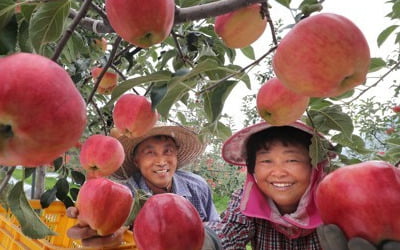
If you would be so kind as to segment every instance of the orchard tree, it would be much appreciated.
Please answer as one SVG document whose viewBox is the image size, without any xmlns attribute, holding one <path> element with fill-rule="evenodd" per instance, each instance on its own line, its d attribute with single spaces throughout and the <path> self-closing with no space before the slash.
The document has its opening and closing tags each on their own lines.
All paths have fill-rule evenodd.
<svg viewBox="0 0 400 250">
<path fill-rule="evenodd" d="M 247 88 L 259 89 L 263 83 L 275 76 L 272 60 L 287 30 L 293 29 L 305 20 L 317 15 L 323 8 L 323 1 L 305 0 L 295 7 L 290 1 L 275 0 L 293 14 L 294 19 L 289 23 L 283 23 L 278 15 L 274 21 L 271 17 L 275 10 L 265 0 L 175 1 L 162 1 L 166 6 L 160 7 L 157 1 L 136 1 L 154 11 L 161 11 L 165 17 L 163 24 L 165 28 L 138 38 L 130 28 L 124 25 L 125 20 L 137 19 L 140 24 L 137 29 L 154 26 L 158 15 L 146 15 L 132 8 L 126 8 L 129 16 L 121 21 L 117 17 L 127 14 L 113 10 L 113 0 L 28 0 L 24 1 L 10 0 L 0 0 L 0 56 L 5 57 L 22 52 L 40 55 L 61 66 L 68 73 L 86 104 L 87 122 L 79 142 L 49 164 L 59 175 L 54 186 L 36 195 L 44 208 L 57 198 L 61 200 L 68 206 L 74 205 L 79 188 L 86 179 L 79 162 L 80 145 L 90 136 L 96 134 L 109 135 L 114 127 L 113 110 L 120 97 L 128 93 L 145 96 L 151 101 L 153 109 L 157 111 L 161 120 L 196 127 L 203 141 L 209 145 L 211 158 L 216 158 L 219 154 L 220 143 L 231 134 L 232 120 L 222 112 L 226 99 L 238 84 L 245 84 Z M 394 164 L 400 157 L 399 112 L 388 110 L 400 104 L 395 102 L 399 92 L 398 84 L 392 83 L 395 94 L 390 102 L 382 105 L 373 100 L 363 100 L 361 105 L 354 105 L 356 100 L 360 100 L 365 92 L 372 90 L 400 67 L 399 51 L 393 51 L 392 58 L 372 58 L 368 66 L 369 73 L 384 72 L 377 82 L 355 86 L 335 96 L 313 96 L 301 118 L 318 131 L 328 135 L 336 148 L 330 149 L 324 141 L 313 141 L 311 155 L 314 162 L 327 151 L 334 150 L 339 156 L 334 165 L 339 166 L 368 159 L 384 159 Z M 248 24 L 241 17 L 225 16 L 221 21 L 227 28 L 230 21 L 240 23 L 240 28 L 227 35 L 214 29 L 216 17 L 239 10 L 254 4 L 259 4 L 259 15 L 266 25 L 257 26 L 271 36 L 272 44 L 265 44 L 268 53 L 258 54 L 251 45 L 250 36 L 242 35 L 233 39 L 246 41 L 236 48 L 227 41 L 240 31 L 245 31 Z M 22 228 L 26 223 L 22 218 L 21 207 L 30 208 L 23 189 L 23 184 L 30 175 L 39 180 L 37 172 L 46 168 L 43 164 L 38 168 L 25 168 L 22 180 L 13 186 L 9 181 L 15 166 L 3 166 L 3 179 L 0 187 L 3 206 L 9 206 L 21 221 Z M 243 112 L 247 115 L 245 125 L 261 120 L 256 110 L 255 95 L 245 99 Z M 377 40 L 381 46 L 389 37 L 396 36 L 397 25 L 393 25 L 382 31 Z M 394 9 L 386 16 L 396 22 L 400 17 L 400 12 L 395 1 L 387 1 Z M 243 54 L 253 62 L 244 67 L 237 64 L 237 53 Z M 49 234 L 47 230 L 40 231 L 40 222 L 34 228 L 42 233 L 34 237 L 39 238 Z M 250 71 L 258 64 L 266 69 L 260 73 Z M 199 169 L 212 161 L 192 167 L 201 173 L 207 170 Z M 254 73 L 259 75 L 254 82 L 250 76 Z M 25 230 L 25 234 L 32 236 L 31 231 Z M 278 72 L 283 73 L 282 63 Z M 393 129 L 391 133 L 385 132 L 389 128 Z M 221 159 L 213 159 L 219 164 Z M 373 115 L 375 119 L 367 120 Z M 396 37 L 396 45 L 400 40 Z"/>
</svg>

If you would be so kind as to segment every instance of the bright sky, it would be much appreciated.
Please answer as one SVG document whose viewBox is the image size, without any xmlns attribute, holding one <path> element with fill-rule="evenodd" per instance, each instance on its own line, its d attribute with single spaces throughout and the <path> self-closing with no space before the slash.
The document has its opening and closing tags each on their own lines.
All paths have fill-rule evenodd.
<svg viewBox="0 0 400 250">
<path fill-rule="evenodd" d="M 321 12 L 329 12 L 339 14 L 345 16 L 354 22 L 364 34 L 369 44 L 371 52 L 371 57 L 380 57 L 385 58 L 392 49 L 394 45 L 393 39 L 386 41 L 382 47 L 378 49 L 377 42 L 377 38 L 381 31 L 382 31 L 392 23 L 389 19 L 385 17 L 390 10 L 391 5 L 383 3 L 385 1 L 346 0 L 326 0 L 323 4 L 324 9 Z M 241 125 L 241 117 L 237 111 L 240 110 L 241 102 L 241 97 L 246 94 L 256 93 L 257 89 L 248 90 L 243 83 L 239 83 L 234 89 L 227 100 L 224 111 L 233 117 L 239 124 L 239 129 Z M 270 10 L 271 16 L 273 20 L 283 19 L 285 24 L 293 23 L 293 19 L 288 9 L 278 4 L 274 1 L 268 1 L 273 6 Z M 261 56 L 269 50 L 268 44 L 272 41 L 268 27 L 264 36 L 252 44 L 255 50 L 256 57 Z M 239 60 L 238 64 L 245 66 L 252 62 L 244 57 L 238 56 Z M 382 97 L 388 95 L 386 86 L 380 86 L 378 89 L 386 90 L 381 92 Z M 302 1 L 292 1 L 291 6 L 297 6 Z M 256 81 L 252 79 L 253 88 L 258 86 Z M 250 76 L 257 72 L 257 69 L 253 69 L 250 73 Z M 378 93 L 376 89 L 370 91 L 371 95 Z M 400 79 L 400 73 L 396 73 L 396 76 L 391 76 Z M 369 82 L 374 83 L 377 79 L 370 79 Z M 241 55 L 241 51 L 237 51 L 237 55 Z"/>
</svg>

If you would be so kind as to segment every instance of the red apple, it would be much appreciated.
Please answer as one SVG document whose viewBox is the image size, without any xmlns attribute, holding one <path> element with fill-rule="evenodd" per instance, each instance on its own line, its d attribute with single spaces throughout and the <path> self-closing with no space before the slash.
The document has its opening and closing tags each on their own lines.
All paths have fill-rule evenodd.
<svg viewBox="0 0 400 250">
<path fill-rule="evenodd" d="M 138 47 L 147 48 L 155 44 L 163 42 L 171 32 L 174 21 L 175 7 L 175 0 L 105 0 L 105 10 L 110 24 L 117 34 L 130 43 Z"/>
<path fill-rule="evenodd" d="M 388 128 L 385 130 L 385 132 L 388 136 L 389 135 L 390 135 L 395 132 L 395 129 L 392 127 Z"/>
<path fill-rule="evenodd" d="M 386 162 L 380 161 L 368 161 L 339 168 L 326 176 L 319 185 L 316 192 L 316 204 L 318 208 L 322 219 L 325 224 L 336 224 L 343 230 L 348 238 L 361 237 L 377 245 L 384 240 L 400 240 L 400 200 L 399 196 L 400 192 L 400 169 L 397 168 Z"/>
<path fill-rule="evenodd" d="M 136 243 L 139 249 L 166 250 L 201 250 L 203 243 L 205 234 L 203 224 L 199 214 L 195 207 L 186 199 L 176 194 L 171 193 L 155 194 L 148 199 L 140 210 L 135 219 L 134 226 L 134 235 Z"/>
<path fill-rule="evenodd" d="M 143 96 L 132 94 L 125 94 L 117 100 L 113 112 L 113 116 L 115 127 L 124 135 L 128 137 L 138 137 L 143 135 L 147 133 L 155 124 L 158 119 L 158 114 L 154 109 L 153 111 L 151 103 Z"/>
<path fill-rule="evenodd" d="M 400 113 L 400 106 L 395 106 L 391 109 L 396 113 Z"/>
<path fill-rule="evenodd" d="M 279 79 L 275 78 L 271 78 L 271 79 L 264 83 L 259 90 L 257 95 L 256 102 L 257 110 L 260 116 L 267 122 L 272 125 L 276 126 L 280 126 L 290 124 L 294 122 L 299 119 L 306 110 L 308 106 L 310 98 L 306 96 L 300 95 L 290 90 L 281 83 Z"/>
<path fill-rule="evenodd" d="M 97 93 L 102 94 L 111 94 L 113 90 L 117 85 L 118 80 L 118 76 L 115 72 L 106 71 L 101 80 L 97 89 Z M 92 77 L 93 77 L 95 81 L 99 76 L 103 69 L 104 68 L 98 67 L 96 67 L 91 70 Z"/>
<path fill-rule="evenodd" d="M 120 142 L 116 139 L 114 137 L 102 135 L 92 135 L 85 141 L 81 148 L 80 155 L 80 163 L 83 169 L 85 169 L 88 178 L 92 178 L 109 176 L 118 169 L 122 164 L 124 160 L 125 156 L 124 148 Z"/>
<path fill-rule="evenodd" d="M 84 100 L 66 71 L 56 63 L 45 57 L 36 54 L 22 53 L 17 53 L 0 59 L 0 74 L 1 78 L 0 91 L 0 165 L 11 166 L 22 165 L 28 167 L 43 165 L 53 161 L 70 148 L 74 146 L 83 133 L 86 123 L 86 106 Z"/>
<path fill-rule="evenodd" d="M 343 16 L 329 13 L 322 13 L 304 19 L 294 26 L 283 38 L 279 44 L 273 59 L 273 68 L 278 78 L 290 89 L 300 94 L 312 97 L 334 97 L 342 94 L 365 82 L 369 67 L 370 61 L 370 53 L 368 44 L 363 34 L 355 24 Z"/>
<path fill-rule="evenodd" d="M 264 32 L 267 25 L 267 19 L 261 15 L 261 4 L 257 3 L 248 6 L 220 16 L 215 17 L 215 24 L 214 28 L 217 35 L 221 37 L 225 45 L 230 48 L 241 48 L 246 47 L 250 45 L 258 39 Z"/>
<path fill-rule="evenodd" d="M 100 37 L 102 38 L 96 39 L 94 41 L 96 46 L 104 52 L 107 50 L 107 41 L 104 37 Z"/>
<path fill-rule="evenodd" d="M 88 179 L 80 188 L 75 206 L 78 208 L 79 214 L 77 219 L 80 225 L 89 227 L 97 231 L 97 234 L 103 236 L 112 234 L 123 225 L 129 216 L 134 199 L 132 193 L 128 187 L 124 185 L 115 182 L 103 177 L 98 178 Z"/>
</svg>

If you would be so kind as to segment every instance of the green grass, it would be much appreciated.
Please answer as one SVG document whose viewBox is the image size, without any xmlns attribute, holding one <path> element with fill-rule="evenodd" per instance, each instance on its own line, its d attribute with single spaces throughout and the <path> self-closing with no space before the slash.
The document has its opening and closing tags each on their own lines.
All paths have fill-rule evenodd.
<svg viewBox="0 0 400 250">
<path fill-rule="evenodd" d="M 46 177 L 45 180 L 45 189 L 50 189 L 56 184 L 57 180 L 56 178 L 52 177 Z M 23 176 L 23 170 L 21 169 L 15 169 L 12 175 L 15 179 L 20 180 L 22 180 Z M 23 181 L 25 182 L 23 183 L 32 185 L 32 176 L 30 176 Z"/>
<path fill-rule="evenodd" d="M 213 196 L 214 203 L 218 212 L 219 213 L 223 212 L 227 207 L 230 197 L 228 196 L 221 196 L 214 193 Z"/>
</svg>

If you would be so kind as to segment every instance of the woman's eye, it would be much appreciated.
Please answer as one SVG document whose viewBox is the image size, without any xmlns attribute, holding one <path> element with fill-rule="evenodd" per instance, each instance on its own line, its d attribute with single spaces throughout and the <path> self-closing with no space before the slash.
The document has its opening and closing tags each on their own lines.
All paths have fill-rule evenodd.
<svg viewBox="0 0 400 250">
<path fill-rule="evenodd" d="M 300 162 L 296 159 L 289 159 L 288 162 Z"/>
</svg>

